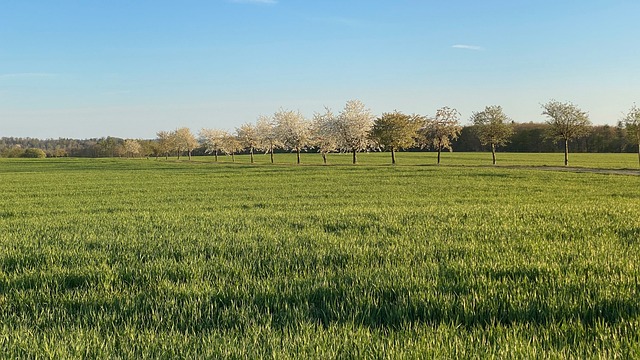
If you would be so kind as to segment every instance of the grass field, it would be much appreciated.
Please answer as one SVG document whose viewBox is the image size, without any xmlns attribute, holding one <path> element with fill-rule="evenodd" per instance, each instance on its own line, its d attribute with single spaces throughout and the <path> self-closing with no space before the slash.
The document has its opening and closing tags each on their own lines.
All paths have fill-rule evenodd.
<svg viewBox="0 0 640 360">
<path fill-rule="evenodd" d="M 628 169 L 639 170 L 638 154 L 627 153 L 623 154 L 597 154 L 578 153 L 569 155 L 570 166 L 581 168 Z M 497 153 L 497 160 L 498 166 L 506 166 L 523 167 L 534 166 L 555 167 L 564 165 L 564 153 Z M 449 166 L 491 166 L 491 153 L 471 153 L 443 152 L 441 164 Z M 399 152 L 398 157 L 398 165 L 435 165 L 437 161 L 437 152 Z M 390 153 L 359 153 L 358 158 L 359 165 L 389 165 L 391 161 Z M 328 154 L 328 165 L 350 165 L 352 161 L 351 154 Z M 301 154 L 303 164 L 317 165 L 322 163 L 322 159 L 319 154 L 311 152 Z M 296 160 L 294 154 L 275 154 L 275 163 L 280 164 L 295 164 Z M 270 160 L 268 155 L 257 154 L 254 161 L 258 164 L 268 164 Z M 236 162 L 240 164 L 250 163 L 249 155 L 236 156 Z M 212 162 L 213 158 L 209 156 L 193 158 L 195 161 Z M 232 162 L 231 156 L 221 156 L 218 162 Z"/>
<path fill-rule="evenodd" d="M 640 240 L 640 176 L 544 171 L 526 168 L 468 166 L 490 164 L 487 154 L 443 154 L 443 166 L 421 166 L 436 158 L 430 154 L 399 153 L 400 166 L 383 166 L 389 154 L 362 154 L 359 166 L 329 166 L 247 165 L 247 157 L 238 157 L 238 163 L 211 164 L 211 158 L 186 161 L 143 159 L 0 159 L 0 355 L 5 358 L 412 358 L 640 358 Z M 575 165 L 596 168 L 636 168 L 635 155 L 575 155 Z M 498 154 L 499 165 L 524 165 L 536 155 L 537 165 L 555 166 L 562 162 L 562 154 Z M 303 154 L 303 163 L 319 164 L 319 154 Z M 294 156 L 277 154 L 275 159 L 282 164 L 294 163 Z M 349 156 L 335 155 L 328 160 L 335 164 L 350 162 Z M 263 164 L 269 157 L 257 156 Z"/>
</svg>

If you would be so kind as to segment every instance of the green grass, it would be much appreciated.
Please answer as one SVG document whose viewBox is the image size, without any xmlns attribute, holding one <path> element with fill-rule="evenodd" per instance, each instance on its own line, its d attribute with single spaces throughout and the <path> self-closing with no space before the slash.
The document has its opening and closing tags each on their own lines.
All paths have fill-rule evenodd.
<svg viewBox="0 0 640 360">
<path fill-rule="evenodd" d="M 211 165 L 210 158 L 191 161 L 53 159 L 0 161 L 0 351 L 2 357 L 235 358 L 453 358 L 476 357 L 519 358 L 640 358 L 640 309 L 638 284 L 640 256 L 640 176 L 541 171 L 523 168 L 451 166 L 417 166 L 430 158 L 401 152 L 398 166 L 381 166 L 389 154 L 362 154 L 360 166 L 252 166 L 224 163 Z M 626 154 L 584 157 L 588 167 L 629 167 Z M 473 165 L 485 159 L 479 155 L 446 153 L 442 164 Z M 519 154 L 501 154 L 515 162 L 525 162 Z M 350 157 L 335 154 L 330 160 L 334 164 Z M 276 154 L 276 161 L 294 160 L 292 156 Z M 318 154 L 302 154 L 310 159 L 320 160 Z M 608 165 L 595 163 L 606 158 Z"/>
<path fill-rule="evenodd" d="M 622 169 L 639 170 L 638 155 L 630 153 L 622 154 L 608 154 L 577 153 L 569 155 L 569 163 L 570 167 L 591 168 Z M 501 153 L 497 152 L 497 166 L 540 166 L 555 167 L 564 165 L 564 153 Z M 491 166 L 491 153 L 474 153 L 442 152 L 441 165 L 458 166 Z M 398 152 L 398 165 L 435 165 L 437 161 L 437 152 Z M 389 152 L 383 153 L 358 153 L 358 161 L 360 165 L 389 165 L 392 159 Z M 328 155 L 328 165 L 350 165 L 352 161 L 351 154 L 339 154 L 333 153 Z M 310 152 L 301 154 L 302 164 L 315 165 L 322 164 L 322 159 L 320 155 L 314 152 Z M 296 164 L 295 154 L 282 153 L 284 154 L 275 154 L 275 163 L 280 164 Z M 270 163 L 269 155 L 261 154 L 255 154 L 255 164 L 266 164 Z M 236 156 L 236 164 L 247 164 L 251 162 L 248 155 Z M 214 162 L 212 156 L 194 157 L 195 162 Z M 218 162 L 225 163 L 232 162 L 231 156 L 220 156 Z"/>
</svg>

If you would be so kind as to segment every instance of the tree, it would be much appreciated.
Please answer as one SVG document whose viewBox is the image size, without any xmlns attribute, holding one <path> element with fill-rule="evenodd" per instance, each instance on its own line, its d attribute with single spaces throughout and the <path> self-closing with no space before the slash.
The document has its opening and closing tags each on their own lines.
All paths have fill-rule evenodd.
<svg viewBox="0 0 640 360">
<path fill-rule="evenodd" d="M 141 144 L 137 141 L 132 139 L 126 139 L 123 144 L 124 150 L 127 155 L 127 156 L 134 157 L 140 153 L 142 149 L 142 148 Z"/>
<path fill-rule="evenodd" d="M 3 149 L 2 153 L 2 157 L 11 158 L 18 158 L 23 156 L 25 152 L 25 151 L 20 144 L 16 144 L 16 145 L 9 147 Z"/>
<path fill-rule="evenodd" d="M 154 155 L 158 155 L 157 148 L 157 142 L 154 140 L 136 140 L 140 145 L 141 148 L 139 154 L 141 156 L 147 157 Z"/>
<path fill-rule="evenodd" d="M 160 131 L 156 133 L 157 139 L 157 150 L 159 154 L 164 154 L 166 159 L 167 159 L 172 150 L 176 148 L 175 142 L 175 138 L 172 132 L 164 131 Z"/>
<path fill-rule="evenodd" d="M 447 149 L 452 152 L 452 141 L 458 138 L 462 128 L 459 123 L 460 114 L 455 108 L 443 107 L 436 111 L 436 115 L 435 118 L 427 120 L 424 127 L 421 130 L 423 144 L 436 150 L 438 154 L 437 157 L 437 163 L 439 166 L 441 159 L 441 153 L 443 149 Z"/>
<path fill-rule="evenodd" d="M 634 104 L 630 111 L 627 114 L 624 119 L 625 128 L 628 136 L 633 143 L 638 146 L 638 152 L 639 166 L 640 164 L 640 109 Z"/>
<path fill-rule="evenodd" d="M 51 157 L 56 157 L 56 158 L 60 157 L 64 157 L 68 156 L 67 150 L 63 148 L 60 147 L 56 147 L 58 148 L 53 149 L 50 154 Z"/>
<path fill-rule="evenodd" d="M 514 130 L 510 119 L 503 111 L 501 106 L 487 106 L 482 112 L 474 112 L 472 115 L 471 120 L 474 126 L 478 137 L 482 145 L 490 145 L 492 153 L 492 161 L 493 165 L 496 165 L 496 147 L 505 145 L 509 142 Z"/>
<path fill-rule="evenodd" d="M 337 140 L 335 130 L 335 125 L 336 119 L 330 108 L 325 108 L 325 113 L 315 113 L 311 124 L 312 140 L 313 145 L 319 149 L 317 150 L 321 153 L 325 166 L 327 163 L 327 153 L 337 150 Z"/>
<path fill-rule="evenodd" d="M 192 152 L 198 145 L 198 141 L 192 133 L 189 128 L 184 127 L 178 129 L 174 131 L 176 149 L 178 152 L 178 160 L 181 153 L 185 151 L 187 152 L 189 160 L 191 160 Z"/>
<path fill-rule="evenodd" d="M 237 128 L 236 127 L 236 132 L 237 138 L 243 148 L 249 149 L 250 157 L 250 161 L 252 165 L 254 162 L 254 149 L 258 148 L 259 144 L 259 140 L 258 133 L 256 129 L 256 126 L 250 123 L 246 123 Z"/>
<path fill-rule="evenodd" d="M 564 165 L 568 167 L 569 141 L 585 136 L 590 132 L 590 127 L 591 123 L 587 113 L 581 110 L 575 105 L 569 102 L 561 102 L 552 100 L 547 103 L 542 105 L 543 110 L 542 114 L 548 117 L 546 123 L 550 126 L 547 133 L 547 137 L 557 140 L 562 140 L 564 143 Z"/>
<path fill-rule="evenodd" d="M 310 139 L 310 124 L 302 115 L 299 111 L 280 110 L 273 115 L 276 126 L 276 133 L 279 139 L 284 146 L 286 148 L 296 152 L 297 156 L 297 164 L 300 164 L 300 151 L 308 146 Z"/>
<path fill-rule="evenodd" d="M 27 158 L 46 158 L 46 154 L 42 149 L 36 148 L 27 148 L 20 156 L 20 157 Z"/>
<path fill-rule="evenodd" d="M 116 155 L 116 148 L 120 141 L 121 140 L 110 136 L 108 137 L 99 139 L 97 144 L 100 151 L 104 156 L 113 157 L 117 156 Z"/>
<path fill-rule="evenodd" d="M 392 164 L 396 164 L 396 160 L 395 151 L 413 146 L 416 142 L 418 136 L 418 132 L 424 125 L 424 118 L 417 115 L 407 115 L 397 111 L 390 113 L 383 113 L 381 117 L 377 118 L 374 123 L 370 133 L 370 137 L 381 149 L 387 149 L 391 152 Z"/>
<path fill-rule="evenodd" d="M 224 145 L 224 138 L 228 135 L 226 131 L 221 130 L 217 129 L 202 129 L 199 133 L 199 137 L 200 141 L 205 147 L 205 153 L 213 154 L 216 162 L 218 161 L 218 157 L 219 153 L 223 149 Z"/>
<path fill-rule="evenodd" d="M 241 148 L 241 143 L 235 135 L 226 132 L 225 133 L 221 140 L 221 145 L 222 143 L 221 149 L 224 153 L 232 156 L 232 162 L 235 162 L 235 155 Z"/>
<path fill-rule="evenodd" d="M 256 123 L 256 131 L 258 139 L 258 148 L 265 149 L 270 155 L 270 160 L 273 165 L 274 162 L 274 149 L 282 145 L 279 138 L 276 130 L 276 126 L 273 121 L 273 120 L 266 116 L 260 116 Z"/>
<path fill-rule="evenodd" d="M 335 134 L 339 148 L 343 151 L 351 152 L 353 156 L 353 164 L 357 164 L 357 152 L 366 150 L 369 146 L 369 133 L 373 125 L 374 117 L 368 108 L 367 110 L 360 100 L 352 100 L 347 102 L 344 108 L 338 116 L 334 125 Z"/>
</svg>

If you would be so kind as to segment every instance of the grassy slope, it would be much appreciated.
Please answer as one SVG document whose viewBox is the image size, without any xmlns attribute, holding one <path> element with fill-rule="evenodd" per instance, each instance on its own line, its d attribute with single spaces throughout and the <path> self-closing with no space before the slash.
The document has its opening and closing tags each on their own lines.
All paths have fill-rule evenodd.
<svg viewBox="0 0 640 360">
<path fill-rule="evenodd" d="M 0 353 L 9 358 L 28 355 L 153 357 L 202 356 L 357 357 L 371 353 L 412 357 L 456 357 L 487 355 L 502 357 L 563 356 L 640 356 L 640 332 L 638 296 L 640 217 L 639 177 L 630 176 L 544 172 L 523 169 L 414 166 L 303 167 L 289 166 L 249 166 L 145 160 L 7 160 L 0 162 L 0 328 Z M 367 154 L 361 162 L 382 163 L 381 154 Z"/>
</svg>

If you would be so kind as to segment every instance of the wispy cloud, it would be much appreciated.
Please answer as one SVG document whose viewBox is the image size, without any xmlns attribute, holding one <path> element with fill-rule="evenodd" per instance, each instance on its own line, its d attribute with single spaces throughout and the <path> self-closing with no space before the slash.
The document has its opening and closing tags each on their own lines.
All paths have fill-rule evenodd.
<svg viewBox="0 0 640 360">
<path fill-rule="evenodd" d="M 0 79 L 22 78 L 49 78 L 58 76 L 58 74 L 50 73 L 9 73 L 5 74 L 0 74 Z"/>
<path fill-rule="evenodd" d="M 480 51 L 484 50 L 484 48 L 480 46 L 473 45 L 459 44 L 455 44 L 457 45 L 453 45 L 452 48 L 459 49 L 472 50 L 476 51 Z"/>
<path fill-rule="evenodd" d="M 279 2 L 276 0 L 230 0 L 230 2 L 235 3 L 255 4 L 276 4 Z"/>
</svg>

